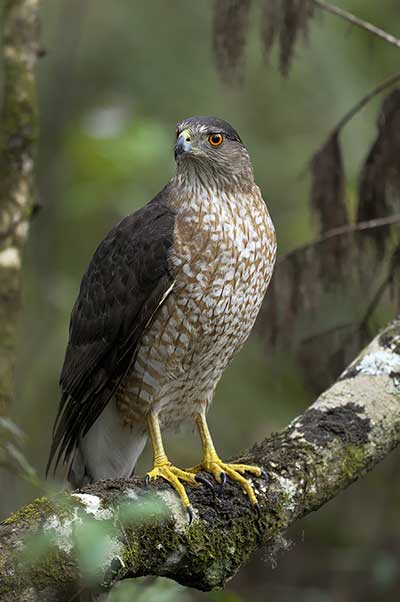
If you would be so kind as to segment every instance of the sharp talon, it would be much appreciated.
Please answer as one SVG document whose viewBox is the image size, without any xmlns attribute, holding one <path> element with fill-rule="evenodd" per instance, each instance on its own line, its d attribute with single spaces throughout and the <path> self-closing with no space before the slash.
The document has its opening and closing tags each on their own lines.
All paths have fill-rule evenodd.
<svg viewBox="0 0 400 602">
<path fill-rule="evenodd" d="M 146 475 L 145 480 L 145 486 L 148 487 L 151 481 L 150 476 L 148 475 Z"/>
<path fill-rule="evenodd" d="M 196 475 L 194 480 L 205 485 L 213 491 L 215 490 L 210 484 L 207 479 L 197 474 L 201 471 L 212 474 L 218 485 L 216 489 L 216 495 L 222 496 L 226 482 L 229 476 L 230 481 L 235 481 L 240 484 L 243 491 L 247 494 L 250 504 L 254 505 L 257 501 L 257 496 L 253 486 L 252 477 L 263 477 L 267 482 L 269 479 L 266 470 L 259 467 L 240 463 L 226 463 L 221 460 L 214 451 L 209 451 L 208 455 L 205 455 L 202 463 L 189 470 Z M 245 473 L 250 473 L 250 478 L 246 478 Z"/>
<path fill-rule="evenodd" d="M 111 563 L 110 568 L 111 572 L 115 574 L 122 568 L 124 568 L 124 564 L 120 557 L 116 556 L 118 557 L 114 557 Z"/>
<path fill-rule="evenodd" d="M 262 517 L 261 516 L 261 509 L 259 504 L 257 503 L 253 504 L 253 507 L 256 513 L 258 518 Z"/>
<path fill-rule="evenodd" d="M 196 475 L 195 478 L 196 482 L 197 482 L 204 485 L 211 490 L 214 495 L 215 495 L 215 488 L 213 484 L 206 478 L 200 475 Z"/>
<path fill-rule="evenodd" d="M 269 481 L 269 476 L 267 472 L 264 468 L 260 468 L 261 474 L 261 475 L 268 484 Z"/>
<path fill-rule="evenodd" d="M 187 507 L 187 511 L 189 520 L 189 524 L 190 526 L 192 522 L 194 517 L 193 509 L 191 505 L 190 505 L 188 506 Z"/>
</svg>

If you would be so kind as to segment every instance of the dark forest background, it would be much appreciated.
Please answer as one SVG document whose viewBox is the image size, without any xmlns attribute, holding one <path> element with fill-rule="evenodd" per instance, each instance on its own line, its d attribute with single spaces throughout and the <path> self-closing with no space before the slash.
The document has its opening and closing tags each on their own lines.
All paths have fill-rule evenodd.
<svg viewBox="0 0 400 602">
<path fill-rule="evenodd" d="M 256 176 L 276 225 L 280 256 L 315 239 L 319 227 L 311 216 L 309 160 L 345 112 L 375 85 L 398 69 L 400 51 L 328 14 L 316 14 L 310 26 L 308 43 L 296 45 L 291 72 L 285 80 L 279 72 L 276 48 L 266 62 L 260 34 L 261 2 L 253 2 L 241 74 L 223 79 L 218 71 L 214 48 L 214 3 L 179 0 L 138 2 L 95 0 L 43 0 L 41 12 L 44 55 L 37 68 L 41 130 L 37 167 L 40 210 L 33 223 L 25 259 L 23 319 L 21 325 L 17 401 L 13 417 L 27 435 L 26 455 L 42 477 L 58 400 L 58 379 L 66 343 L 69 317 L 81 277 L 98 242 L 116 221 L 145 203 L 160 190 L 174 171 L 173 145 L 176 122 L 186 116 L 204 114 L 220 116 L 235 125 L 250 152 Z M 278 602 L 389 602 L 400 597 L 400 515 L 399 452 L 394 453 L 371 473 L 318 512 L 295 525 L 287 535 L 291 551 L 273 560 L 261 551 L 224 592 L 201 594 L 162 580 L 135 582 L 135 601 L 148 602 L 211 600 L 222 602 L 258 602 L 266 599 Z M 210 425 L 222 456 L 228 457 L 288 423 L 313 400 L 315 388 L 295 353 L 266 346 L 262 336 L 255 335 L 224 375 L 210 413 Z M 346 172 L 345 193 L 349 215 L 355 215 L 360 170 L 376 135 L 376 121 L 383 97 L 377 97 L 360 112 L 340 135 Z M 341 0 L 340 5 L 400 37 L 400 3 L 395 0 Z M 197 437 L 189 431 L 166 436 L 168 451 L 177 465 L 195 465 L 200 451 Z M 4 515 L 39 494 L 34 485 L 8 476 L 0 498 L 0 514 Z M 391 310 L 385 307 L 370 318 L 372 331 L 388 318 Z M 326 322 L 343 312 L 341 303 L 326 305 Z M 144 473 L 151 464 L 151 452 L 147 448 L 138 470 Z M 360 314 L 359 299 L 346 299 L 351 312 Z M 268 322 L 264 315 L 261 333 L 268 335 Z M 313 280 L 308 279 L 306 294 L 313 295 Z"/>
</svg>

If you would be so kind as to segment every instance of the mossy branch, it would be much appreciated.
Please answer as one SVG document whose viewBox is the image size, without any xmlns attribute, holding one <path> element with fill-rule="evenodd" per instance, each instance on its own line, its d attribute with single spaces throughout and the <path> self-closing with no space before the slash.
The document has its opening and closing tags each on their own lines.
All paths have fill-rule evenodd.
<svg viewBox="0 0 400 602">
<path fill-rule="evenodd" d="M 92 586 L 105 589 L 120 579 L 145 575 L 161 575 L 198 589 L 205 590 L 221 587 L 235 574 L 260 544 L 275 549 L 280 536 L 290 524 L 324 504 L 383 459 L 400 441 L 400 322 L 398 318 L 374 339 L 331 388 L 321 395 L 312 406 L 281 432 L 256 445 L 237 460 L 263 465 L 269 476 L 269 481 L 253 478 L 261 509 L 260 517 L 249 507 L 248 500 L 236 484 L 228 482 L 222 494 L 215 497 L 203 486 L 189 491 L 196 516 L 191 526 L 176 494 L 166 484 L 158 483 L 146 488 L 142 479 L 99 482 L 75 494 L 63 494 L 54 499 L 40 498 L 0 524 L 0 600 L 5 601 L 66 601 L 76 594 L 82 581 L 77 534 L 85 517 L 100 525 L 106 534 L 105 556 L 96 561 Z M 39 559 L 27 561 L 26 548 L 33 535 L 51 535 L 51 545 Z M 157 512 L 154 505 L 142 515 L 142 520 L 129 518 L 122 510 L 127 505 L 139 511 L 147 502 L 150 496 L 158 501 Z"/>
<path fill-rule="evenodd" d="M 14 374 L 17 321 L 19 317 L 21 254 L 27 236 L 29 219 L 35 202 L 33 169 L 37 122 L 37 109 L 35 93 L 34 70 L 38 46 L 38 0 L 5 0 L 2 4 L 2 56 L 3 94 L 0 116 L 0 415 L 6 413 L 14 392 Z"/>
</svg>

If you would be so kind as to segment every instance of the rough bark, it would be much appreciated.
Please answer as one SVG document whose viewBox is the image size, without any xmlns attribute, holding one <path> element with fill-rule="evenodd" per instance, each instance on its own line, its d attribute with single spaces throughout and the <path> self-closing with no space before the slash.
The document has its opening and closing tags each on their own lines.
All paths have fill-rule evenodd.
<svg viewBox="0 0 400 602">
<path fill-rule="evenodd" d="M 211 492 L 203 487 L 190 489 L 190 494 L 195 511 L 194 522 L 190 525 L 177 497 L 167 484 L 156 483 L 147 489 L 141 479 L 100 482 L 74 494 L 63 494 L 53 499 L 41 498 L 11 516 L 0 525 L 0 600 L 5 601 L 67 601 L 75 594 L 80 577 L 76 536 L 85 518 L 107 529 L 105 555 L 97 562 L 95 580 L 97 587 L 107 589 L 117 580 L 145 575 L 161 575 L 202 590 L 222 587 L 243 565 L 258 545 L 268 545 L 272 550 L 279 542 L 280 536 L 291 523 L 319 508 L 384 458 L 400 441 L 400 319 L 389 325 L 344 372 L 335 384 L 318 398 L 314 404 L 281 432 L 257 444 L 239 459 L 263 466 L 269 474 L 269 481 L 253 478 L 261 508 L 260 517 L 251 509 L 245 496 L 236 484 L 227 483 L 223 492 L 214 499 Z M 127 506 L 140 509 L 151 494 L 165 509 L 164 515 L 151 511 L 142 515 L 142 520 L 131 520 L 121 509 Z M 51 541 L 41 559 L 29 560 L 24 552 L 33 535 L 46 533 Z"/>
<path fill-rule="evenodd" d="M 38 50 L 38 25 L 37 16 L 38 0 L 5 0 L 2 4 L 2 59 L 3 89 L 0 119 L 0 415 L 5 414 L 14 393 L 14 373 L 17 324 L 19 316 L 21 257 L 34 204 L 33 157 L 35 145 L 37 118 L 34 76 L 33 70 Z"/>
</svg>

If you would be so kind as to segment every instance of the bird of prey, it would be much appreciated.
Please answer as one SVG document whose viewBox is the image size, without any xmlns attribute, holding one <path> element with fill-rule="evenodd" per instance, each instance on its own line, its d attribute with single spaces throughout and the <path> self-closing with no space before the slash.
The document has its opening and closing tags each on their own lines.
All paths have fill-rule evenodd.
<svg viewBox="0 0 400 602">
<path fill-rule="evenodd" d="M 149 203 L 114 226 L 96 250 L 81 283 L 79 294 L 72 311 L 67 349 L 60 379 L 62 395 L 54 429 L 48 467 L 62 458 L 67 467 L 69 481 L 75 488 L 100 479 L 130 477 L 150 434 L 154 455 L 154 465 L 147 479 L 163 478 L 173 486 L 190 512 L 190 502 L 182 483 L 198 484 L 208 480 L 197 473 L 204 471 L 212 474 L 219 483 L 228 477 L 239 482 L 253 505 L 257 504 L 255 493 L 245 473 L 259 477 L 262 473 L 260 467 L 225 463 L 217 453 L 205 420 L 216 386 L 229 362 L 242 346 L 251 331 L 272 274 L 276 253 L 275 231 L 265 203 L 255 182 L 250 157 L 237 132 L 225 120 L 197 115 L 177 123 L 175 151 L 176 173 L 169 182 Z M 178 427 L 183 421 L 195 421 L 204 448 L 201 463 L 187 470 L 174 467 L 165 451 L 161 434 L 163 429 Z"/>
</svg>

